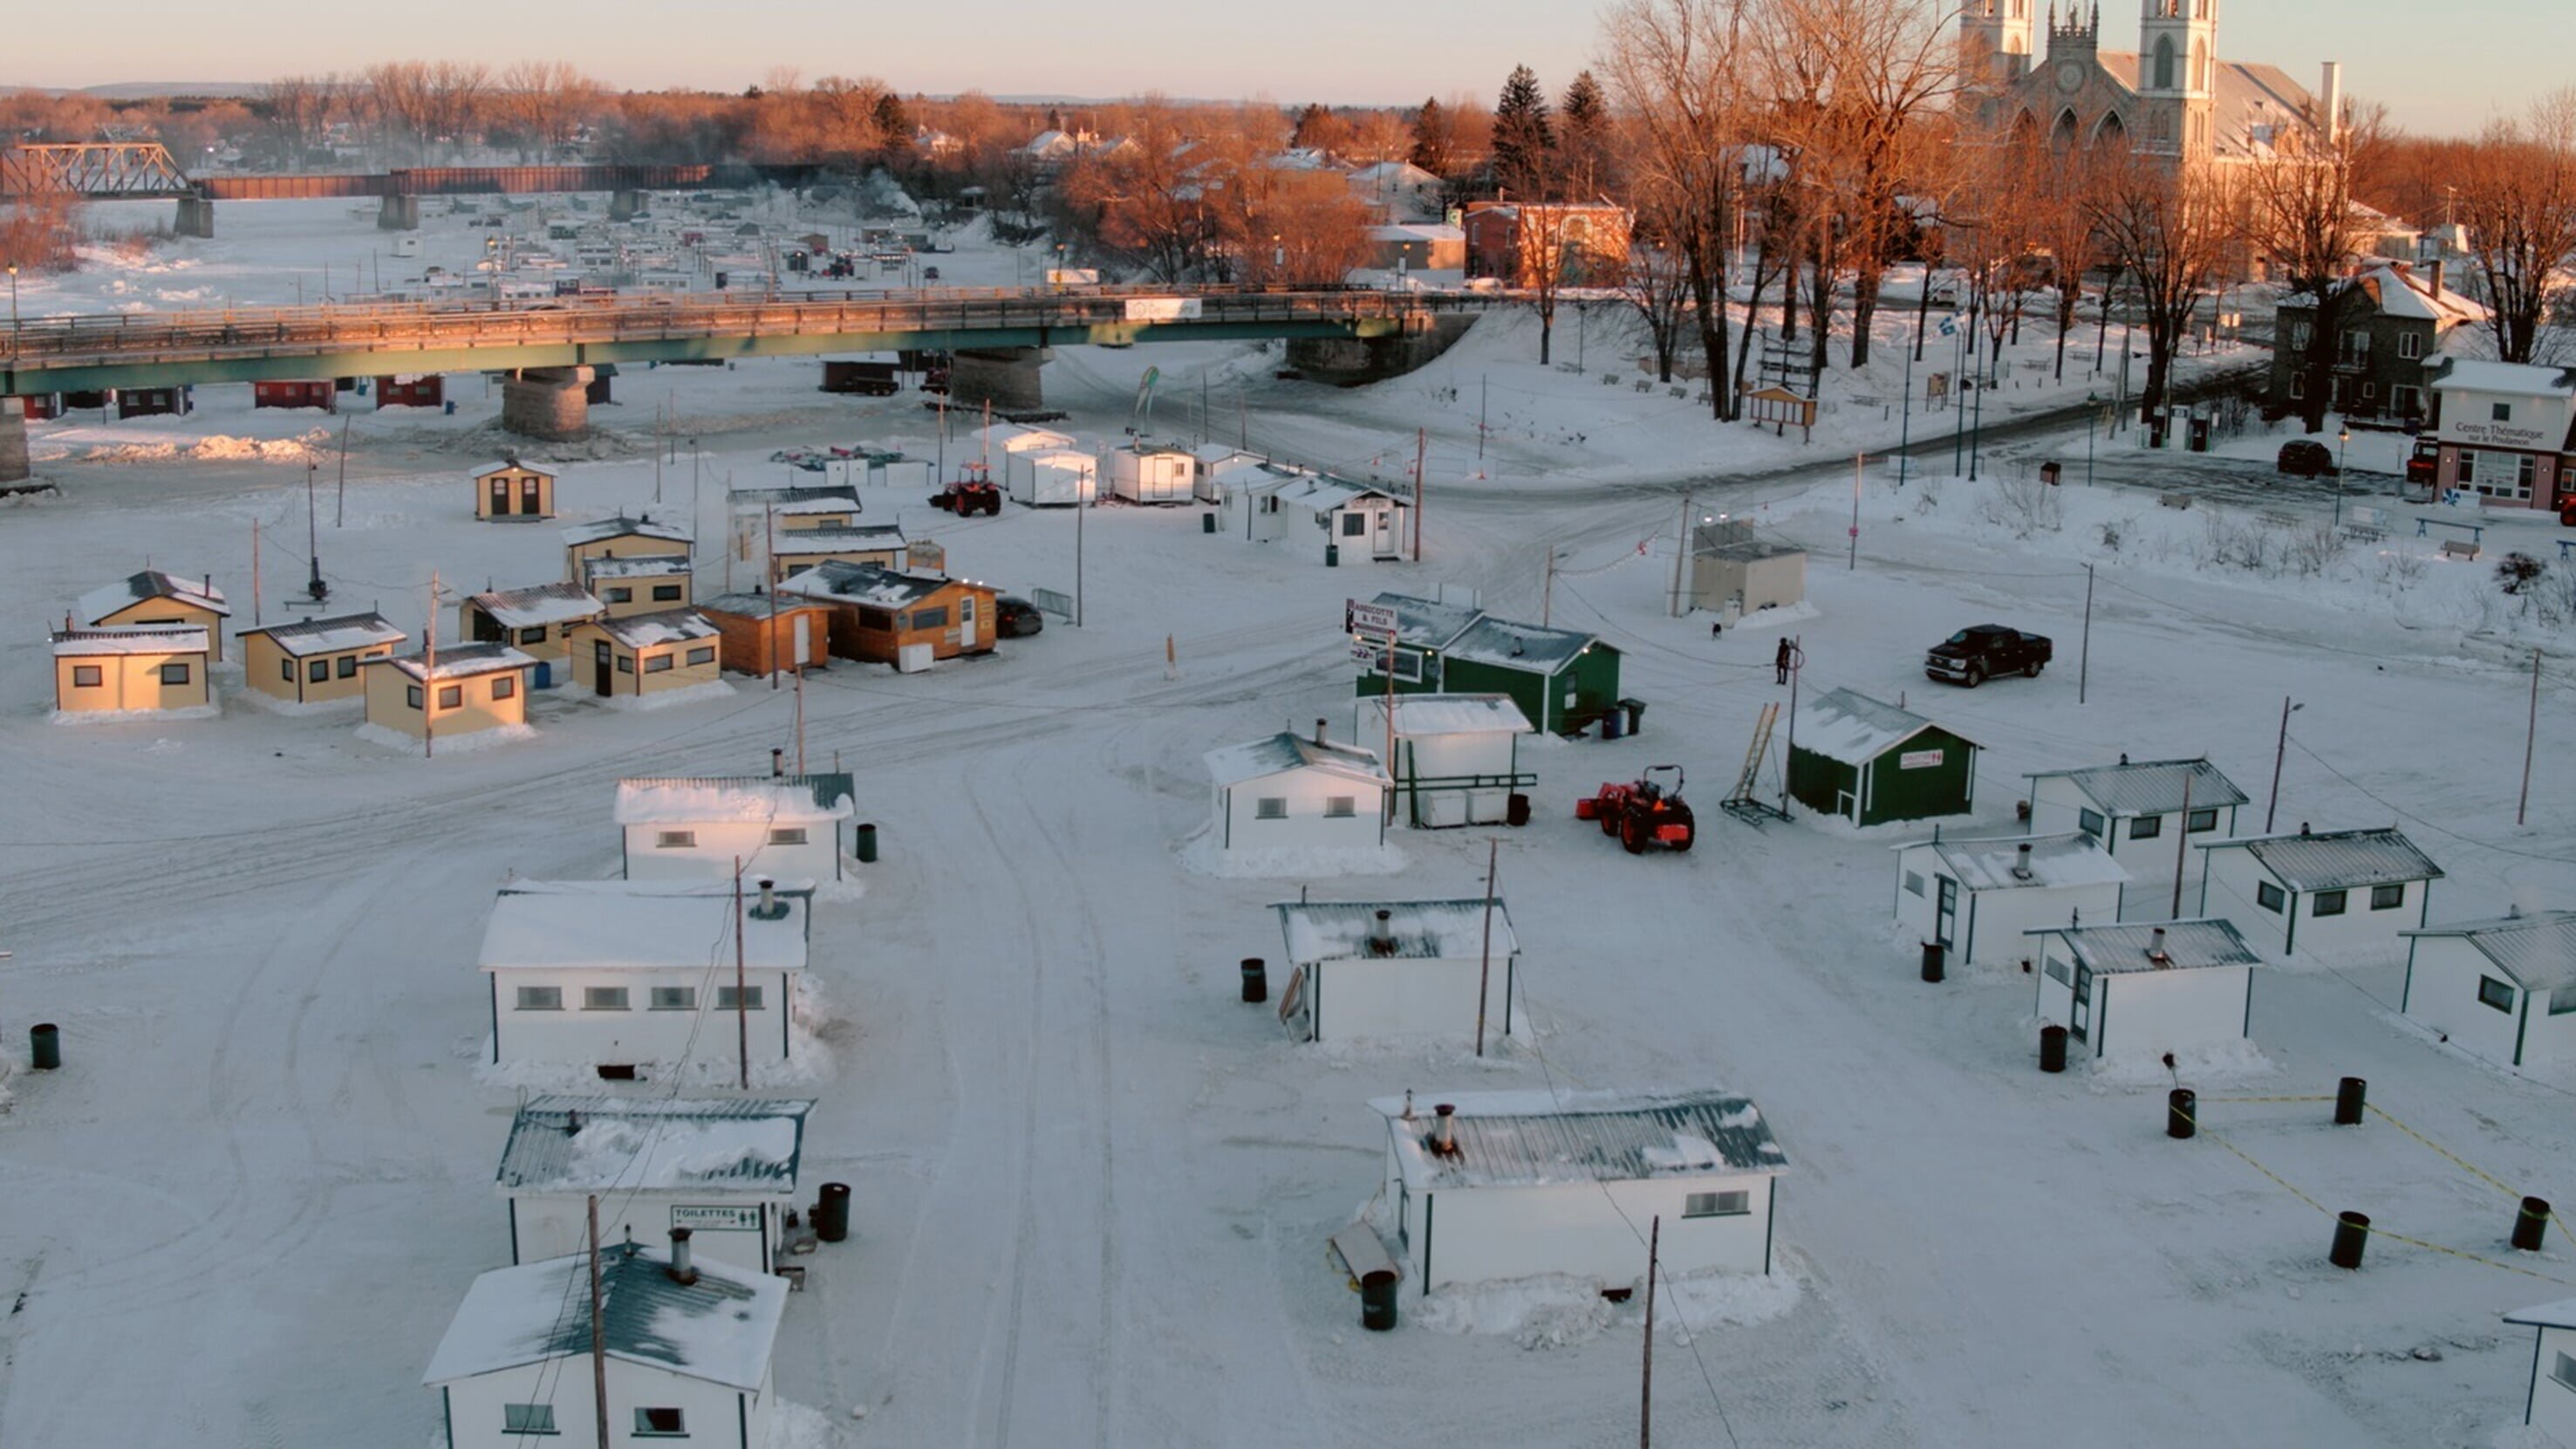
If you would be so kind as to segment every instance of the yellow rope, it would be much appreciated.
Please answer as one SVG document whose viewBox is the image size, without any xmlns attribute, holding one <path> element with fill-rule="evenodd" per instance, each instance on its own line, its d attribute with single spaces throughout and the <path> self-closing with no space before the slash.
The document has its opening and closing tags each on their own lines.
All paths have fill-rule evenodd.
<svg viewBox="0 0 2576 1449">
<path fill-rule="evenodd" d="M 2197 1098 L 2201 1101 L 2224 1103 L 2299 1103 L 2333 1101 L 2338 1099 L 2332 1094 L 2315 1095 L 2247 1096 L 2240 1097 L 2228 1096 L 2208 1096 Z"/>
<path fill-rule="evenodd" d="M 2368 1110 L 2478 1179 L 2517 1199 L 2524 1194 L 2441 1146 L 2374 1103 L 2369 1103 Z"/>
</svg>

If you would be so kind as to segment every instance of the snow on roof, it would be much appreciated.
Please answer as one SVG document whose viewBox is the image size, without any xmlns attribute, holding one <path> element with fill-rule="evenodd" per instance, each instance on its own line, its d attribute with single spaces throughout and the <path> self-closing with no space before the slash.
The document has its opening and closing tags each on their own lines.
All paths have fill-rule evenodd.
<svg viewBox="0 0 2576 1449">
<path fill-rule="evenodd" d="M 1138 438 L 1109 451 L 1133 454 L 1141 458 L 1171 456 L 1194 457 L 1190 450 L 1175 445 L 1149 442 Z"/>
<path fill-rule="evenodd" d="M 153 624 L 112 627 L 103 629 L 85 628 L 51 631 L 50 637 L 54 657 L 89 657 L 107 655 L 149 655 L 208 652 L 209 632 L 202 626 L 178 624 Z"/>
<path fill-rule="evenodd" d="M 736 487 L 729 495 L 730 506 L 737 512 L 757 512 L 771 509 L 782 516 L 807 516 L 819 513 L 860 512 L 863 504 L 854 485 L 791 485 L 770 487 Z"/>
<path fill-rule="evenodd" d="M 1533 727 L 1512 697 L 1499 694 L 1398 694 L 1394 700 L 1395 731 L 1399 736 L 1416 737 L 1493 732 L 1530 733 Z M 1378 718 L 1383 721 L 1384 700 L 1367 702 L 1380 711 Z"/>
<path fill-rule="evenodd" d="M 584 560 L 583 574 L 587 580 L 644 578 L 685 576 L 694 572 L 691 560 L 684 554 L 601 557 Z"/>
<path fill-rule="evenodd" d="M 1404 645 L 1435 650 L 1447 645 L 1470 628 L 1481 615 L 1479 609 L 1389 592 L 1382 592 L 1370 600 L 1374 605 L 1394 610 L 1397 618 L 1397 642 Z"/>
<path fill-rule="evenodd" d="M 1370 497 L 1392 499 L 1396 496 L 1383 489 L 1323 475 L 1311 475 L 1298 480 L 1294 486 L 1283 488 L 1278 495 L 1282 506 L 1294 505 L 1318 512 L 1332 511 Z"/>
<path fill-rule="evenodd" d="M 2535 911 L 2507 917 L 2460 922 L 2402 933 L 2414 937 L 2452 937 L 2466 940 L 2525 989 L 2537 991 L 2576 985 L 2576 910 Z"/>
<path fill-rule="evenodd" d="M 2366 294 L 2382 316 L 2454 324 L 2485 321 L 2488 309 L 2454 289 L 2445 287 L 2438 295 L 2403 262 L 2383 262 L 2366 268 L 2347 284 Z"/>
<path fill-rule="evenodd" d="M 697 610 L 707 615 L 719 613 L 750 618 L 758 618 L 794 610 L 822 607 L 811 599 L 745 591 L 736 591 L 700 599 L 696 603 Z"/>
<path fill-rule="evenodd" d="M 2189 805 L 2198 808 L 2246 804 L 2249 797 L 2205 758 L 2130 763 L 2124 759 L 2118 764 L 2026 773 L 2027 779 L 2066 778 L 2109 815 L 2119 817 L 2170 813 L 2183 809 L 2187 782 Z"/>
<path fill-rule="evenodd" d="M 1069 434 L 1052 430 L 1016 424 L 995 423 L 980 430 L 979 437 L 987 449 L 1007 452 L 1019 452 L 1042 447 L 1070 447 L 1076 440 Z"/>
<path fill-rule="evenodd" d="M 672 1371 L 744 1391 L 759 1390 L 766 1381 L 788 1289 L 785 1279 L 697 1256 L 695 1283 L 683 1285 L 671 1278 L 661 1249 L 615 1248 L 601 1255 L 602 1349 L 608 1357 Z M 422 1382 L 433 1385 L 592 1352 L 590 1314 L 564 1310 L 587 1299 L 589 1255 L 578 1253 L 478 1274 L 433 1355 Z"/>
<path fill-rule="evenodd" d="M 305 620 L 239 631 L 242 638 L 265 634 L 281 651 L 295 658 L 403 642 L 408 635 L 374 611 L 363 613 Z"/>
<path fill-rule="evenodd" d="M 1549 674 L 1559 672 L 1600 643 L 1595 635 L 1505 620 L 1483 614 L 1467 630 L 1451 641 L 1441 652 L 1448 658 Z"/>
<path fill-rule="evenodd" d="M 2535 397 L 2557 394 L 2576 394 L 2576 367 L 2501 362 L 2481 359 L 2457 358 L 2438 354 L 2427 362 L 2426 375 L 2429 384 L 2437 389 L 2463 390 Z"/>
<path fill-rule="evenodd" d="M 617 784 L 613 814 L 618 825 L 748 821 L 808 821 L 848 819 L 855 813 L 853 775 L 844 771 L 803 775 L 720 777 L 639 777 L 624 779 Z"/>
<path fill-rule="evenodd" d="M 2046 887 L 2069 887 L 2127 883 L 2131 874 L 2089 836 L 2079 831 L 2056 835 L 1996 837 L 1972 839 L 1942 838 L 1895 847 L 1900 850 L 1927 846 L 1938 854 L 1955 879 L 1970 890 Z M 2017 867 L 2028 870 L 2027 878 L 2016 873 Z"/>
<path fill-rule="evenodd" d="M 776 535 L 771 551 L 774 557 L 798 557 L 848 551 L 880 551 L 904 546 L 906 539 L 899 524 L 818 527 L 781 532 Z"/>
<path fill-rule="evenodd" d="M 2260 960 L 2231 923 L 2223 919 L 2209 918 L 2166 922 L 2057 927 L 2031 931 L 2031 935 L 2054 935 L 2062 939 L 2081 964 L 2102 973 L 2260 965 Z M 2161 949 L 2166 958 L 2162 963 L 2151 958 L 2149 952 Z"/>
<path fill-rule="evenodd" d="M 518 1110 L 497 1172 L 496 1183 L 504 1192 L 616 1192 L 682 1189 L 794 1194 L 797 1190 L 804 1120 L 816 1104 L 810 1100 L 709 1100 L 548 1095 L 528 1099 Z"/>
<path fill-rule="evenodd" d="M 1299 734 L 1283 732 L 1268 739 L 1211 750 L 1204 757 L 1216 784 L 1223 787 L 1300 768 L 1312 768 L 1384 789 L 1390 782 L 1375 751 L 1331 742 L 1320 743 Z"/>
<path fill-rule="evenodd" d="M 1239 461 L 1247 465 L 1257 464 L 1265 460 L 1261 456 L 1225 444 L 1207 443 L 1189 451 L 1195 459 L 1202 463 L 1217 464 Z"/>
<path fill-rule="evenodd" d="M 2576 1328 L 2576 1297 L 2551 1303 L 2513 1311 L 2502 1315 L 2502 1321 L 2510 1324 L 2548 1328 Z"/>
<path fill-rule="evenodd" d="M 622 617 L 605 617 L 587 622 L 630 651 L 641 650 L 715 637 L 719 630 L 694 610 L 673 609 Z"/>
<path fill-rule="evenodd" d="M 2394 827 L 2324 833 L 2301 833 L 2217 841 L 2200 846 L 2205 851 L 2242 848 L 2290 891 L 2310 892 L 2442 878 L 2446 874 Z"/>
<path fill-rule="evenodd" d="M 731 881 L 696 884 L 661 882 L 520 882 L 502 888 L 488 922 L 478 958 L 480 970 L 554 969 L 702 969 L 733 966 L 736 907 Z M 784 911 L 770 920 L 756 914 L 755 882 L 745 880 L 744 963 L 748 970 L 797 971 L 806 968 L 810 883 L 780 884 L 775 895 Z"/>
<path fill-rule="evenodd" d="M 1780 1173 L 1787 1161 L 1754 1104 L 1739 1094 L 1718 1090 L 1666 1094 L 1561 1089 L 1412 1095 L 1413 1117 L 1405 1118 L 1406 1097 L 1385 1097 L 1368 1104 L 1387 1119 L 1405 1183 L 1416 1191 L 1445 1188 L 1639 1180 L 1686 1174 Z M 1452 1105 L 1456 1154 L 1436 1154 L 1427 1147 L 1436 1131 L 1437 1104 Z"/>
<path fill-rule="evenodd" d="M 871 564 L 830 560 L 789 576 L 778 585 L 780 593 L 855 602 L 879 607 L 898 608 L 925 599 L 955 581 L 943 577 L 908 573 Z"/>
<path fill-rule="evenodd" d="M 478 481 L 499 472 L 514 471 L 531 473 L 550 478 L 556 476 L 553 472 L 540 466 L 523 463 L 513 457 L 478 469 L 472 476 Z"/>
<path fill-rule="evenodd" d="M 423 655 L 418 654 L 360 661 L 363 666 L 388 665 L 417 680 L 458 678 L 534 667 L 536 660 L 512 647 L 497 642 L 462 642 L 439 647 L 435 672 L 428 669 Z"/>
<path fill-rule="evenodd" d="M 1930 720 L 1847 689 L 1837 689 L 1820 697 L 1799 716 L 1794 747 L 1854 766 L 1863 766 L 1926 729 L 1935 727 Z"/>
<path fill-rule="evenodd" d="M 158 570 L 145 570 L 83 594 L 76 603 L 77 616 L 83 624 L 98 624 L 108 615 L 136 604 L 165 599 L 228 617 L 231 612 L 220 589 L 205 580 L 183 580 Z"/>
<path fill-rule="evenodd" d="M 576 546 L 624 537 L 640 537 L 685 543 L 694 541 L 691 530 L 681 525 L 655 521 L 645 517 L 629 518 L 621 514 L 611 518 L 573 525 L 562 529 L 560 535 L 567 546 Z"/>
<path fill-rule="evenodd" d="M 558 582 L 507 590 L 479 592 L 468 596 L 467 603 L 504 627 L 518 629 L 584 620 L 604 614 L 606 605 L 578 584 Z"/>
<path fill-rule="evenodd" d="M 1486 904 L 1482 897 L 1470 899 L 1393 902 L 1305 902 L 1276 904 L 1288 960 L 1297 965 L 1340 959 L 1454 959 L 1480 956 L 1486 948 Z M 1491 954 L 1506 959 L 1519 949 L 1503 901 L 1497 897 L 1491 915 Z M 1388 912 L 1393 945 L 1386 951 L 1373 950 L 1367 945 L 1378 911 Z"/>
<path fill-rule="evenodd" d="M 1367 228 L 1371 239 L 1379 241 L 1400 241 L 1463 242 L 1465 233 L 1462 227 L 1429 223 L 1379 225 Z"/>
</svg>

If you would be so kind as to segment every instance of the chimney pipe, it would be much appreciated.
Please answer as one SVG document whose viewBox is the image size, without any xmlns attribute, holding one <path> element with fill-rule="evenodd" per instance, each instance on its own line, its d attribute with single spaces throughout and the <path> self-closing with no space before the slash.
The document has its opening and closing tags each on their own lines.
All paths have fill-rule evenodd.
<svg viewBox="0 0 2576 1449">
<path fill-rule="evenodd" d="M 578 1108 L 567 1111 L 564 1131 L 568 1135 L 576 1135 L 581 1129 L 582 1124 Z"/>
<path fill-rule="evenodd" d="M 1380 956 L 1392 955 L 1395 948 L 1395 938 L 1391 926 L 1391 910 L 1381 908 L 1374 912 L 1368 931 L 1367 943 L 1370 954 Z"/>
<path fill-rule="evenodd" d="M 774 747 L 770 750 L 772 767 L 771 776 L 774 780 L 783 777 L 783 747 Z"/>
<path fill-rule="evenodd" d="M 1413 1090 L 1408 1088 L 1405 1093 L 1401 1120 L 1410 1121 L 1416 1117 L 1413 1108 Z"/>
<path fill-rule="evenodd" d="M 2320 122 L 2320 131 L 2330 145 L 2340 139 L 2341 123 L 2341 92 L 2340 79 L 2341 63 L 2337 61 L 2325 61 L 2322 67 L 2323 90 L 2320 99 L 2324 114 Z"/>
<path fill-rule="evenodd" d="M 2441 299 L 2444 289 L 2446 262 L 2444 258 L 2437 256 L 2431 261 L 2429 279 L 2429 291 L 2433 299 L 2437 301 Z"/>
<path fill-rule="evenodd" d="M 2166 930 L 2162 925 L 2152 928 L 2151 943 L 2147 953 L 2149 960 L 2160 966 L 2167 964 L 2171 960 L 2165 946 Z"/>
<path fill-rule="evenodd" d="M 1327 743 L 1327 719 L 1320 717 L 1315 720 L 1314 743 L 1320 746 Z"/>
<path fill-rule="evenodd" d="M 775 890 L 775 880 L 764 876 L 758 881 L 759 895 L 759 908 L 758 915 L 763 919 L 776 919 L 779 913 Z"/>
<path fill-rule="evenodd" d="M 676 1227 L 670 1230 L 670 1252 L 667 1272 L 672 1281 L 684 1286 L 695 1284 L 699 1276 L 693 1265 L 691 1246 L 692 1228 Z"/>
<path fill-rule="evenodd" d="M 1434 1135 L 1431 1144 L 1434 1153 L 1441 1156 L 1455 1156 L 1459 1150 L 1455 1136 L 1454 1121 L 1454 1104 L 1440 1103 L 1435 1106 L 1436 1120 Z"/>
<path fill-rule="evenodd" d="M 2018 843 L 2015 861 L 2010 870 L 2014 878 L 2026 881 L 2032 879 L 2033 875 L 2030 863 L 2033 849 L 2028 841 Z"/>
</svg>

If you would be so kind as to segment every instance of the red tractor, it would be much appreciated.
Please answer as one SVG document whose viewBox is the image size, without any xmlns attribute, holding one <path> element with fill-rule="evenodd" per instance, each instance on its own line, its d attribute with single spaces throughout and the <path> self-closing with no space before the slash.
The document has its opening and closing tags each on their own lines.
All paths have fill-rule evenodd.
<svg viewBox="0 0 2576 1449">
<path fill-rule="evenodd" d="M 982 464 L 968 464 L 961 479 L 947 485 L 929 499 L 930 506 L 969 518 L 978 512 L 998 516 L 1001 511 L 1002 495 L 999 486 L 993 483 Z"/>
<path fill-rule="evenodd" d="M 1605 835 L 1615 835 L 1630 854 L 1641 854 L 1651 845 L 1679 852 L 1690 850 L 1695 838 L 1695 818 L 1682 796 L 1684 775 L 1678 764 L 1650 766 L 1640 779 L 1624 784 L 1604 783 L 1597 796 L 1577 800 L 1576 818 L 1596 820 Z M 1668 788 L 1657 778 L 1666 771 L 1671 775 Z"/>
</svg>

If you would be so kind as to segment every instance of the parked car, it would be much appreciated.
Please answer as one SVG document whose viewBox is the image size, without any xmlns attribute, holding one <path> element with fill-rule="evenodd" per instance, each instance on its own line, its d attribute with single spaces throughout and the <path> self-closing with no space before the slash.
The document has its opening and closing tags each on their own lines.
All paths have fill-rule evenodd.
<svg viewBox="0 0 2576 1449">
<path fill-rule="evenodd" d="M 1960 630 L 1926 653 L 1925 674 L 1934 681 L 1958 683 L 1972 689 L 1988 678 L 2015 671 L 2035 678 L 2054 656 L 2051 639 L 1990 622 Z"/>
<path fill-rule="evenodd" d="M 1040 634 L 1044 629 L 1043 615 L 1032 603 L 1020 597 L 1004 595 L 996 598 L 997 624 L 1000 637 L 1015 638 Z"/>
<path fill-rule="evenodd" d="M 2284 443 L 2278 453 L 2277 468 L 2281 473 L 2304 478 L 2336 477 L 2338 471 L 2331 451 L 2322 443 L 2312 439 L 2294 439 Z"/>
</svg>

